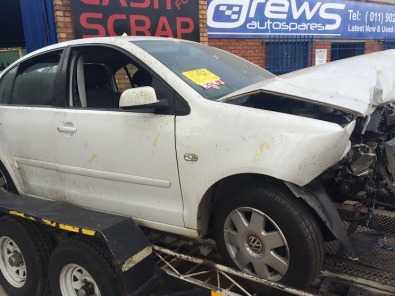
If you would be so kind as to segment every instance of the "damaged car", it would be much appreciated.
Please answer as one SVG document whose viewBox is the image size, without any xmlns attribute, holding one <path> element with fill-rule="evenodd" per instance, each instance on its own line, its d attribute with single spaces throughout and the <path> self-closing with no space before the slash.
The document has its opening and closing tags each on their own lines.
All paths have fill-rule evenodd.
<svg viewBox="0 0 395 296">
<path fill-rule="evenodd" d="M 336 204 L 350 199 L 371 207 L 393 208 L 395 204 L 395 100 L 395 51 L 388 51 L 352 58 L 302 70 L 278 77 L 243 59 L 219 49 L 187 41 L 146 37 L 112 37 L 77 40 L 51 46 L 25 56 L 2 72 L 0 79 L 0 170 L 3 189 L 30 196 L 71 203 L 90 209 L 130 217 L 145 227 L 186 237 L 214 239 L 224 261 L 246 273 L 298 287 L 306 286 L 314 280 L 322 268 L 325 240 L 339 240 L 347 257 L 356 256 Z"/>
</svg>

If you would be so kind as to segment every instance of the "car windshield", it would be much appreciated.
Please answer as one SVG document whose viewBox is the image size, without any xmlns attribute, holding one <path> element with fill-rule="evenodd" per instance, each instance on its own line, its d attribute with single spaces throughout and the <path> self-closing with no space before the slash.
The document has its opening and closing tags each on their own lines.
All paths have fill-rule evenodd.
<svg viewBox="0 0 395 296">
<path fill-rule="evenodd" d="M 212 100 L 217 100 L 247 86 L 248 86 L 275 76 L 273 74 L 241 58 L 218 49 L 197 43 L 169 40 L 144 40 L 142 41 L 133 41 L 133 43 L 142 48 L 158 60 L 165 65 L 205 98 Z"/>
</svg>

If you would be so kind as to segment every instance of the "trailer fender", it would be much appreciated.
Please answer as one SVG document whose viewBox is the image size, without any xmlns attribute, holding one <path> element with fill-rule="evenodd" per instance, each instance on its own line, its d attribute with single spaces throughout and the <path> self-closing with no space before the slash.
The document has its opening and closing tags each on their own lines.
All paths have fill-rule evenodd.
<svg viewBox="0 0 395 296">
<path fill-rule="evenodd" d="M 339 240 L 343 248 L 349 257 L 356 258 L 356 253 L 353 245 L 348 235 L 347 230 L 344 224 L 334 203 L 333 203 L 325 189 L 321 183 L 317 181 L 314 181 L 306 186 L 302 187 L 286 182 L 285 184 L 296 198 L 302 199 L 318 216 L 334 236 L 335 238 Z"/>
</svg>

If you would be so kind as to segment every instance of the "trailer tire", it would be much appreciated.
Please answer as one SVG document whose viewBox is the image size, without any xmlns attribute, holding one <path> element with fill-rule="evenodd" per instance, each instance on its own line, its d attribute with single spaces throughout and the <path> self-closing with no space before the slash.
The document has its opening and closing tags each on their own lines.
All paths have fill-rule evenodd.
<svg viewBox="0 0 395 296">
<path fill-rule="evenodd" d="M 49 295 L 48 273 L 47 272 L 51 246 L 50 240 L 44 232 L 40 230 L 38 226 L 32 223 L 9 217 L 1 217 L 0 222 L 0 284 L 6 292 L 8 296 L 44 296 Z M 14 252 L 12 256 L 6 256 L 12 253 L 10 252 Z M 23 274 L 25 274 L 25 279 L 23 279 Z"/>
<path fill-rule="evenodd" d="M 84 289 L 87 295 L 92 295 L 92 291 L 99 290 L 101 296 L 117 296 L 121 295 L 120 283 L 118 279 L 112 263 L 105 249 L 97 244 L 75 239 L 61 243 L 53 253 L 50 260 L 49 269 L 49 278 L 52 296 L 77 296 L 86 294 L 78 294 L 76 288 L 81 282 L 81 278 L 84 278 L 83 285 L 80 289 Z"/>
<path fill-rule="evenodd" d="M 255 276 L 260 277 L 256 271 L 269 275 L 270 280 L 279 282 L 298 288 L 302 288 L 310 284 L 318 275 L 323 265 L 324 253 L 322 234 L 316 219 L 305 204 L 292 196 L 286 188 L 276 184 L 266 183 L 268 184 L 257 184 L 247 188 L 242 188 L 217 206 L 218 211 L 216 215 L 216 240 L 219 251 L 227 263 Z M 277 272 L 278 268 L 282 273 Z"/>
</svg>

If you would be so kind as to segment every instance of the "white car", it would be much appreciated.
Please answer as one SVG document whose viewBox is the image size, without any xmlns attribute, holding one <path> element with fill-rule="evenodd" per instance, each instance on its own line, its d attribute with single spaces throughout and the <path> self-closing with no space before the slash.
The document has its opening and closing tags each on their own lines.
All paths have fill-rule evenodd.
<svg viewBox="0 0 395 296">
<path fill-rule="evenodd" d="M 320 271 L 324 257 L 323 240 L 339 239 L 352 256 L 353 250 L 333 200 L 339 198 L 342 182 L 347 178 L 364 181 L 370 174 L 376 146 L 364 143 L 363 133 L 355 134 L 355 127 L 362 126 L 365 132 L 377 106 L 393 99 L 394 75 L 387 74 L 395 68 L 394 52 L 390 51 L 300 71 L 279 78 L 259 67 L 224 51 L 193 42 L 147 37 L 116 37 L 79 40 L 54 45 L 27 55 L 3 71 L 0 78 L 0 148 L 1 174 L 4 188 L 24 195 L 76 204 L 87 208 L 134 218 L 139 223 L 147 227 L 192 238 L 210 237 L 216 240 L 219 251 L 227 262 L 250 274 L 300 287 L 309 284 Z M 353 185 L 360 181 L 349 181 Z"/>
</svg>

